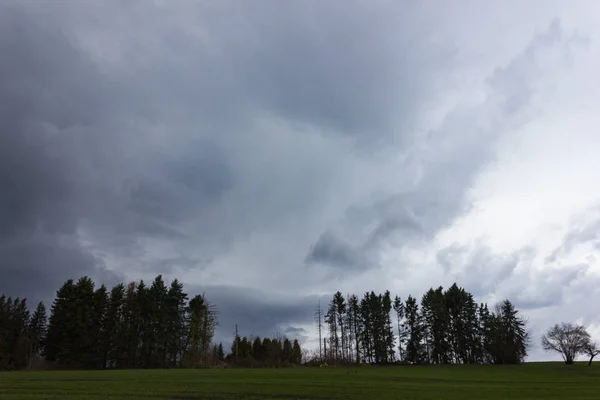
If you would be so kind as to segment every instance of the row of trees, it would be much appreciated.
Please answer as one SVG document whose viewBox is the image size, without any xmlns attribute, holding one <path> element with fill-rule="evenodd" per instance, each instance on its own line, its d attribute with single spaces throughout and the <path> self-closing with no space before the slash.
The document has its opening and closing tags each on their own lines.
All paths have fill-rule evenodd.
<svg viewBox="0 0 600 400">
<path fill-rule="evenodd" d="M 319 357 L 329 363 L 387 363 L 398 361 L 418 364 L 479 363 L 510 364 L 522 362 L 526 356 L 530 338 L 526 328 L 526 321 L 510 301 L 505 300 L 490 311 L 487 304 L 477 304 L 469 292 L 454 284 L 446 290 L 441 287 L 427 291 L 419 302 L 411 294 L 404 300 L 397 296 L 392 299 L 389 291 L 378 295 L 373 292 L 366 292 L 360 300 L 356 295 L 343 296 L 341 292 L 335 293 L 326 311 L 318 307 L 316 313 L 320 342 Z"/>
<path fill-rule="evenodd" d="M 231 351 L 227 358 L 236 365 L 251 366 L 276 366 L 296 364 L 301 364 L 303 360 L 302 349 L 297 339 L 291 340 L 286 337 L 278 337 L 270 338 L 266 337 L 262 339 L 258 336 L 253 339 L 236 335 L 231 346 Z"/>
<path fill-rule="evenodd" d="M 210 366 L 226 359 L 222 344 L 212 343 L 217 323 L 217 309 L 202 295 L 197 295 L 188 300 L 182 284 L 176 279 L 167 286 L 159 274 L 148 287 L 143 281 L 117 284 L 109 290 L 103 285 L 97 287 L 89 277 L 66 281 L 57 292 L 48 317 L 44 304 L 40 303 L 32 313 L 28 308 L 26 299 L 0 297 L 0 370 L 31 368 L 34 362 L 42 360 L 49 366 L 68 368 L 98 369 L 109 368 L 184 368 Z M 230 364 L 251 357 L 253 365 L 269 365 L 298 364 L 302 362 L 302 351 L 298 341 L 285 338 L 255 338 L 252 343 L 245 337 L 236 336 L 231 353 L 227 358 Z"/>
<path fill-rule="evenodd" d="M 83 277 L 76 281 L 70 279 L 58 290 L 48 320 L 44 306 L 41 302 L 31 316 L 25 299 L 0 298 L 0 367 L 5 369 L 30 367 L 34 359 L 41 357 L 59 367 L 78 368 L 144 368 L 195 367 L 209 364 L 214 357 L 215 348 L 212 342 L 217 321 L 215 307 L 202 295 L 198 295 L 189 300 L 180 282 L 174 279 L 167 288 L 160 274 L 148 287 L 143 281 L 116 285 L 109 292 L 103 284 L 98 289 L 89 277 Z"/>
<path fill-rule="evenodd" d="M 29 312 L 26 299 L 15 298 L 15 299 L 2 295 L 0 298 L 0 370 L 11 368 L 19 369 L 23 368 L 30 367 L 39 354 L 44 342 L 46 331 L 47 320 L 45 307 L 43 303 L 39 303 L 33 313 Z"/>
</svg>

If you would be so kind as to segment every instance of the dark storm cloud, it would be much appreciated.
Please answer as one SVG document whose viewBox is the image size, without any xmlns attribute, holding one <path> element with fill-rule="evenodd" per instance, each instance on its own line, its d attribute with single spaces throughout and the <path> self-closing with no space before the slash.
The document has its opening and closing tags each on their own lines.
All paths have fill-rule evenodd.
<svg viewBox="0 0 600 400">
<path fill-rule="evenodd" d="M 33 237 L 22 238 L 18 240 L 4 241 L 0 244 L 0 293 L 15 297 L 25 297 L 32 303 L 43 300 L 48 306 L 53 299 L 55 291 L 68 279 L 77 279 L 82 276 L 88 275 L 109 285 L 121 281 L 123 276 L 105 269 L 102 261 L 83 249 L 75 243 L 65 243 L 64 239 L 59 242 L 54 237 L 37 234 Z"/>
<path fill-rule="evenodd" d="M 274 295 L 267 290 L 254 290 L 242 287 L 230 286 L 210 286 L 196 287 L 192 285 L 186 285 L 186 289 L 190 296 L 194 293 L 204 293 L 211 303 L 217 307 L 219 314 L 219 327 L 217 331 L 217 340 L 221 340 L 225 343 L 230 343 L 234 335 L 236 323 L 241 336 L 266 336 L 273 337 L 278 334 L 285 334 L 300 340 L 306 339 L 306 331 L 297 324 L 307 324 L 312 325 L 314 318 L 313 314 L 319 298 L 315 296 L 283 297 L 279 295 Z"/>
<path fill-rule="evenodd" d="M 87 185 L 77 172 L 85 168 L 85 154 L 78 154 L 77 141 L 81 139 L 74 133 L 72 142 L 56 131 L 94 123 L 99 116 L 94 109 L 100 105 L 88 83 L 94 80 L 94 73 L 80 56 L 56 30 L 48 29 L 42 24 L 30 24 L 28 17 L 15 8 L 3 3 L 0 7 L 0 141 L 0 292 L 40 299 L 54 292 L 66 278 L 83 275 L 111 276 L 103 269 L 102 262 L 80 245 L 74 237 L 82 214 L 81 205 L 77 203 L 78 192 Z M 53 44 L 47 48 L 41 40 Z"/>
<path fill-rule="evenodd" d="M 372 212 L 375 211 L 379 217 L 377 224 L 360 244 L 352 244 L 330 231 L 323 233 L 311 248 L 305 259 L 308 264 L 319 263 L 342 268 L 366 270 L 377 265 L 376 257 L 381 245 L 386 243 L 393 234 L 396 238 L 405 240 L 405 243 L 417 237 L 423 230 L 416 215 L 409 213 L 399 199 L 409 196 L 397 196 L 377 203 L 371 208 L 352 206 L 346 211 L 346 218 L 355 220 L 353 224 L 367 224 L 372 222 Z"/>
<path fill-rule="evenodd" d="M 499 131 L 513 129 L 527 119 L 540 66 L 538 54 L 570 46 L 555 26 L 489 79 L 489 98 L 481 105 L 454 108 L 437 127 L 422 136 L 414 126 L 432 97 L 444 96 L 445 81 L 452 78 L 456 53 L 451 41 L 436 36 L 437 18 L 425 16 L 417 3 L 344 1 L 272 1 L 242 2 L 225 0 L 210 2 L 1 2 L 0 14 L 0 292 L 48 298 L 65 279 L 89 274 L 99 282 L 136 279 L 157 272 L 187 275 L 186 290 L 191 294 L 203 290 L 220 311 L 219 337 L 229 344 L 236 322 L 242 334 L 274 335 L 279 330 L 302 337 L 318 299 L 298 292 L 323 284 L 321 270 L 302 268 L 302 263 L 335 265 L 338 279 L 353 276 L 377 264 L 383 247 L 428 239 L 467 209 L 464 196 L 477 171 L 491 158 L 490 147 Z M 494 264 L 500 272 L 483 279 L 482 290 L 493 288 L 493 279 L 505 280 L 516 260 L 490 261 L 485 254 L 473 258 L 477 265 Z M 255 276 L 261 291 L 243 288 L 240 277 Z M 406 155 L 405 165 L 386 166 L 397 150 Z M 214 276 L 231 286 L 210 286 Z M 294 292 L 287 297 L 274 295 L 274 290 Z M 474 276 L 485 275 L 474 266 Z M 537 301 L 533 295 L 521 301 Z"/>
<path fill-rule="evenodd" d="M 321 201 L 330 186 L 328 175 L 336 163 L 334 154 L 321 154 L 322 159 L 310 161 L 318 145 L 304 149 L 301 137 L 292 142 L 268 136 L 263 127 L 256 128 L 255 116 L 274 116 L 350 137 L 372 138 L 374 133 L 391 142 L 395 120 L 410 124 L 416 98 L 424 95 L 428 86 L 419 87 L 433 71 L 419 65 L 421 61 L 440 56 L 435 48 L 423 52 L 397 29 L 392 4 L 369 8 L 357 2 L 354 8 L 291 2 L 272 9 L 267 2 L 252 6 L 229 2 L 189 4 L 163 8 L 140 1 L 102 5 L 89 3 L 3 4 L 0 32 L 1 135 L 0 139 L 1 249 L 9 248 L 5 241 L 32 244 L 36 229 L 48 236 L 43 246 L 81 257 L 37 258 L 38 251 L 19 264 L 20 276 L 39 270 L 56 271 L 57 280 L 76 274 L 103 275 L 105 257 L 147 257 L 146 238 L 176 242 L 199 249 L 210 260 L 230 247 L 237 239 L 301 216 Z M 143 268 L 195 268 L 197 256 L 158 256 Z M 345 257 L 343 244 L 327 257 Z M 344 260 L 362 263 L 358 254 Z M 59 237 L 70 242 L 68 250 Z M 203 23 L 199 33 L 196 18 Z M 236 22 L 223 27 L 222 21 Z M 315 248 L 324 252 L 325 244 Z"/>
<path fill-rule="evenodd" d="M 127 149 L 133 134 L 139 133 L 132 124 L 132 132 L 122 132 L 129 127 L 123 113 L 134 106 L 121 102 L 126 90 L 118 89 L 111 80 L 98 71 L 87 55 L 77 49 L 52 18 L 45 19 L 18 6 L 3 3 L 0 14 L 0 183 L 0 291 L 23 295 L 44 296 L 55 291 L 66 278 L 88 275 L 102 280 L 113 275 L 105 270 L 104 261 L 81 242 L 80 231 L 92 232 L 96 239 L 114 249 L 130 253 L 136 246 L 136 236 L 182 237 L 182 233 L 174 226 L 197 208 L 217 201 L 230 184 L 231 179 L 219 149 L 207 142 L 179 154 L 165 154 L 146 145 L 139 135 L 132 147 Z M 157 165 L 152 166 L 135 158 L 136 148 L 155 151 Z"/>
<path fill-rule="evenodd" d="M 399 7 L 392 3 L 377 7 L 368 7 L 367 3 L 354 1 L 348 2 L 333 1 L 321 3 L 293 1 L 281 4 L 275 9 L 272 2 L 246 3 L 239 5 L 232 22 L 235 28 L 228 30 L 222 40 L 233 49 L 233 62 L 243 64 L 247 71 L 243 83 L 262 106 L 285 117 L 332 128 L 336 132 L 355 135 L 369 135 L 369 143 L 375 135 L 388 134 L 397 121 L 412 122 L 415 114 L 415 106 L 423 94 L 421 82 L 427 72 L 418 65 L 426 57 L 436 57 L 412 46 L 411 41 L 397 22 Z M 213 7 L 220 18 L 230 14 L 230 2 L 221 2 Z M 402 12 L 410 13 L 412 5 L 404 3 Z M 252 32 L 250 37 L 239 35 L 240 31 Z M 423 31 L 431 27 L 423 26 Z"/>
<path fill-rule="evenodd" d="M 158 271 L 162 273 L 172 273 L 176 271 L 202 270 L 207 268 L 210 265 L 211 259 L 200 259 L 188 257 L 184 255 L 178 255 L 180 256 L 166 258 L 162 259 L 158 259 L 148 263 L 147 268 L 150 270 Z"/>
<path fill-rule="evenodd" d="M 369 268 L 367 259 L 363 257 L 363 254 L 349 243 L 342 241 L 332 232 L 325 232 L 320 237 L 305 258 L 306 263 L 319 263 L 328 264 L 336 267 L 349 268 Z"/>
</svg>

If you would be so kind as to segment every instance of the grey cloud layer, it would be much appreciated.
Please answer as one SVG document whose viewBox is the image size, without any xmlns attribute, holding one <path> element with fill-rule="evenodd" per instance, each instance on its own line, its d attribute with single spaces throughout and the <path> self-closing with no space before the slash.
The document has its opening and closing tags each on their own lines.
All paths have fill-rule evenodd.
<svg viewBox="0 0 600 400">
<path fill-rule="evenodd" d="M 417 154 L 410 160 L 420 166 L 420 177 L 415 183 L 409 184 L 399 193 L 394 193 L 371 204 L 354 206 L 347 212 L 340 229 L 342 233 L 336 236 L 329 230 L 319 238 L 306 257 L 307 261 L 353 266 L 348 260 L 359 260 L 364 267 L 377 265 L 377 254 L 381 245 L 391 243 L 397 247 L 415 240 L 431 239 L 434 235 L 453 221 L 456 216 L 465 213 L 470 205 L 466 201 L 465 196 L 478 172 L 489 162 L 493 160 L 494 142 L 506 132 L 519 127 L 533 118 L 534 95 L 543 75 L 540 71 L 548 69 L 544 63 L 551 59 L 563 59 L 582 44 L 565 35 L 558 21 L 554 20 L 546 31 L 538 35 L 507 65 L 494 71 L 486 80 L 488 84 L 488 94 L 482 102 L 467 109 L 461 107 L 451 111 L 438 129 L 431 131 L 411 148 Z M 343 232 L 355 237 L 358 231 L 363 233 L 358 245 L 352 246 L 343 238 Z"/>
<path fill-rule="evenodd" d="M 55 253 L 80 254 L 78 262 L 64 263 L 66 255 L 36 259 L 38 250 L 18 267 L 22 271 L 67 269 L 59 275 L 93 273 L 106 253 L 137 257 L 146 251 L 139 240 L 149 237 L 197 246 L 207 260 L 256 230 L 276 229 L 288 220 L 307 217 L 333 191 L 349 182 L 334 183 L 354 156 L 346 152 L 345 137 L 364 137 L 356 143 L 366 144 L 375 133 L 390 143 L 395 137 L 390 118 L 408 121 L 422 88 L 417 82 L 427 76 L 416 60 L 429 56 L 410 46 L 405 36 L 393 33 L 394 24 L 389 7 L 338 10 L 327 5 L 317 8 L 295 2 L 274 10 L 231 3 L 187 4 L 164 10 L 135 2 L 105 5 L 91 4 L 3 5 L 2 42 L 2 164 L 3 208 L 3 251 L 16 252 L 7 246 L 35 246 L 34 231 Z M 197 257 L 177 253 L 155 261 L 156 266 L 168 265 L 171 260 Z M 104 24 L 94 17 L 118 13 L 120 17 Z M 308 128 L 307 136 L 290 132 L 290 125 Z M 232 18 L 234 29 L 224 29 L 220 21 Z M 190 14 L 202 21 L 202 25 L 192 24 Z M 370 22 L 377 21 L 381 29 L 372 31 Z M 112 42 L 104 42 L 100 34 L 105 34 Z"/>
<path fill-rule="evenodd" d="M 316 298 L 302 292 L 331 291 L 321 278 L 336 276 L 342 268 L 349 277 L 379 265 L 382 248 L 429 240 L 469 207 L 464 197 L 478 171 L 493 157 L 492 146 L 498 135 L 529 120 L 546 60 L 562 59 L 578 45 L 555 22 L 505 65 L 488 74 L 486 99 L 467 106 L 453 106 L 438 126 L 419 131 L 420 116 L 433 104 L 439 90 L 460 75 L 459 48 L 435 32 L 445 14 L 429 13 L 417 3 L 379 1 L 277 2 L 187 2 L 150 5 L 143 1 L 120 2 L 1 3 L 0 14 L 0 292 L 48 299 L 64 279 L 88 274 L 104 282 L 147 277 L 158 272 L 189 276 L 188 292 L 204 292 L 221 310 L 223 336 L 237 322 L 251 333 L 268 334 L 289 322 L 290 328 L 310 320 Z M 249 271 L 273 285 L 254 293 L 236 279 Z M 496 279 L 510 275 L 524 253 L 501 260 Z M 467 271 L 492 262 L 486 249 L 474 249 Z M 492 279 L 472 284 L 483 294 L 496 289 Z M 280 299 L 273 297 L 273 290 L 290 291 Z"/>
</svg>

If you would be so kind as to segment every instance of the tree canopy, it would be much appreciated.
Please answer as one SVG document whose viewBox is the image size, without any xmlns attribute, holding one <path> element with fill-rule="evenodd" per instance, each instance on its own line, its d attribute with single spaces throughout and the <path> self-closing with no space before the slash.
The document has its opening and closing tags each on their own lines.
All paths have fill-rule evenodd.
<svg viewBox="0 0 600 400">
<path fill-rule="evenodd" d="M 329 332 L 323 343 L 324 352 L 320 352 L 327 363 L 347 363 L 356 362 L 379 363 L 403 362 L 415 364 L 481 363 L 510 364 L 520 363 L 525 359 L 530 341 L 525 320 L 509 299 L 499 303 L 491 313 L 486 304 L 477 304 L 472 294 L 454 284 L 445 290 L 441 287 L 429 289 L 419 300 L 409 294 L 404 301 L 398 296 L 392 297 L 389 290 L 382 294 L 367 291 L 360 300 L 356 295 L 343 296 L 341 292 L 336 293 L 329 304 L 324 320 Z"/>
<path fill-rule="evenodd" d="M 103 285 L 98 286 L 88 277 L 68 280 L 58 289 L 47 316 L 46 307 L 40 302 L 32 313 L 28 308 L 26 299 L 0 297 L 0 369 L 31 368 L 36 361 L 43 359 L 50 365 L 61 368 L 189 368 L 212 365 L 221 360 L 257 366 L 296 364 L 308 361 L 297 339 L 278 335 L 274 337 L 235 336 L 227 357 L 222 344 L 213 343 L 218 315 L 216 307 L 203 295 L 188 296 L 177 278 L 167 284 L 159 274 L 151 283 L 139 282 L 120 283 L 109 289 Z M 525 319 L 509 300 L 498 303 L 491 312 L 486 304 L 477 304 L 472 294 L 455 284 L 446 289 L 439 287 L 430 289 L 419 299 L 409 294 L 404 299 L 387 291 L 378 294 L 372 291 L 359 295 L 336 292 L 325 310 L 318 309 L 318 326 L 325 324 L 325 337 L 319 340 L 319 361 L 338 364 L 363 362 L 384 364 L 398 362 L 417 364 L 479 363 L 512 364 L 522 362 L 527 355 L 529 340 Z M 543 337 L 548 349 L 565 349 L 566 361 L 571 363 L 576 354 L 587 351 L 591 358 L 598 354 L 597 349 L 589 340 L 572 341 L 574 337 L 569 326 L 563 324 Z"/>
<path fill-rule="evenodd" d="M 543 349 L 549 352 L 554 352 L 560 354 L 567 365 L 573 364 L 578 354 L 584 354 L 588 353 L 590 356 L 590 362 L 597 353 L 596 346 L 592 342 L 589 334 L 584 326 L 565 322 L 552 326 L 542 337 L 541 342 Z"/>
</svg>

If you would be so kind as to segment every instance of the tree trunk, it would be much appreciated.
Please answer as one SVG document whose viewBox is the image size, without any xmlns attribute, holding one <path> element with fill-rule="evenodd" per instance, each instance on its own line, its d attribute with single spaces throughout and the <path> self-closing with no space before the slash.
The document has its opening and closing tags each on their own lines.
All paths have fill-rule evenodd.
<svg viewBox="0 0 600 400">
<path fill-rule="evenodd" d="M 565 364 L 568 365 L 572 365 L 574 362 L 574 357 L 573 357 L 569 354 L 567 354 L 565 358 Z"/>
<path fill-rule="evenodd" d="M 596 355 L 591 355 L 588 363 L 588 366 L 591 366 L 593 359 L 595 356 Z"/>
</svg>

